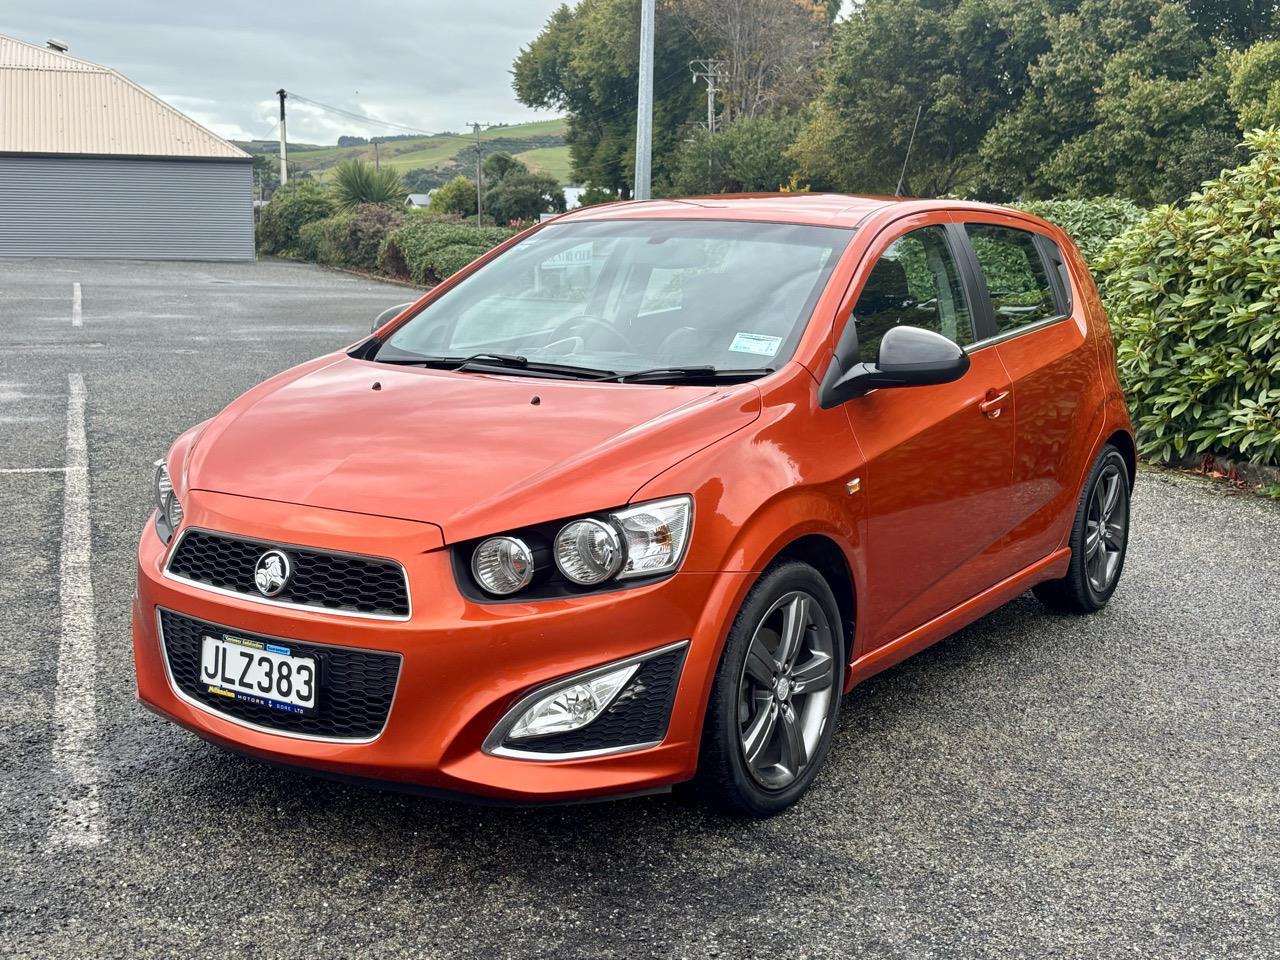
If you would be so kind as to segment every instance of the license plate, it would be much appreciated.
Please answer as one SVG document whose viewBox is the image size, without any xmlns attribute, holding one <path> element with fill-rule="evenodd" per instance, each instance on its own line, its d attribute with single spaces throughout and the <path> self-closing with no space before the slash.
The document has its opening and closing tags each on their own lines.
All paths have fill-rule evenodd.
<svg viewBox="0 0 1280 960">
<path fill-rule="evenodd" d="M 218 637 L 205 635 L 202 642 L 201 679 L 211 694 L 295 714 L 312 714 L 316 708 L 317 665 L 314 659 L 294 655 L 288 648 L 280 645 L 225 635 Z"/>
</svg>

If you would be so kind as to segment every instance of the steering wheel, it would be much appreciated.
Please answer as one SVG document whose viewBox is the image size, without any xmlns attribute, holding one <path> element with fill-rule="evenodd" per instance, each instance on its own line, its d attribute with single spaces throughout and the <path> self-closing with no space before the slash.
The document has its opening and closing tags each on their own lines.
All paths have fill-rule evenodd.
<svg viewBox="0 0 1280 960">
<path fill-rule="evenodd" d="M 550 343 L 576 334 L 583 328 L 589 328 L 606 333 L 626 352 L 634 352 L 634 348 L 627 336 L 606 320 L 592 315 L 582 314 L 564 321 L 553 330 L 550 336 Z"/>
</svg>

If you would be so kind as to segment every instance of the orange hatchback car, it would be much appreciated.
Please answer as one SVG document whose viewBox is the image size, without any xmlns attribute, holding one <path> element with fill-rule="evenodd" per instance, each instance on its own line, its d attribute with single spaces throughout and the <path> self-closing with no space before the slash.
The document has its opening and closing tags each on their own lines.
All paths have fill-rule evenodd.
<svg viewBox="0 0 1280 960">
<path fill-rule="evenodd" d="M 330 775 L 511 802 L 561 801 L 658 791 L 689 780 L 712 802 L 755 817 L 782 811 L 808 789 L 829 751 L 843 692 L 1029 589 L 1057 610 L 1096 611 L 1113 595 L 1124 562 L 1135 451 L 1108 324 L 1086 265 L 1062 230 L 1021 212 L 976 204 L 796 194 L 627 203 L 586 208 L 530 229 L 441 284 L 355 346 L 280 373 L 179 438 L 156 468 L 156 510 L 141 536 L 133 629 L 139 697 L 150 708 L 225 748 Z"/>
</svg>

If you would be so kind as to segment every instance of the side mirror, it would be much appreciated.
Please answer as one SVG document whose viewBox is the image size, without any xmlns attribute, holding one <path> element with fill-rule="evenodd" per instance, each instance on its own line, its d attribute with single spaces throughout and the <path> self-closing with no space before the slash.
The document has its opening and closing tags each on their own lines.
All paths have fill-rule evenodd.
<svg viewBox="0 0 1280 960">
<path fill-rule="evenodd" d="M 369 332 L 373 332 L 408 308 L 413 305 L 413 301 L 388 308 L 380 313 L 374 319 Z"/>
<path fill-rule="evenodd" d="M 970 367 L 970 358 L 962 347 L 938 333 L 918 327 L 904 325 L 890 328 L 881 339 L 875 364 L 851 362 L 857 357 L 856 334 L 851 338 L 842 336 L 835 358 L 829 369 L 821 387 L 820 400 L 824 408 L 832 407 L 874 389 L 938 384 L 952 382 L 963 377 Z M 846 329 L 856 326 L 851 320 Z"/>
</svg>

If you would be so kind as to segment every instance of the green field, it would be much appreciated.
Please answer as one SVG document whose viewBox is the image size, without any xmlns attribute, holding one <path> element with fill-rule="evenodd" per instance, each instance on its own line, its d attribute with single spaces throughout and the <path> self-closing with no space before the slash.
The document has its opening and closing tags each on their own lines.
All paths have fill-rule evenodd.
<svg viewBox="0 0 1280 960">
<path fill-rule="evenodd" d="M 570 148 L 566 145 L 537 148 L 514 155 L 532 170 L 548 174 L 555 177 L 563 184 L 571 183 L 571 171 Z"/>
<path fill-rule="evenodd" d="M 569 152 L 563 140 L 567 125 L 562 118 L 487 129 L 479 134 L 486 152 L 505 151 L 517 155 L 533 169 L 551 174 L 564 183 L 569 182 Z M 474 134 L 457 133 L 418 137 L 380 143 L 377 148 L 379 162 L 402 172 L 418 168 L 448 168 L 456 165 L 466 172 L 474 169 Z M 372 162 L 375 158 L 374 144 L 344 147 L 289 143 L 290 166 L 324 179 L 328 171 L 345 159 L 358 158 Z M 274 154 L 278 149 L 277 141 L 251 141 L 237 144 L 249 152 Z"/>
</svg>

